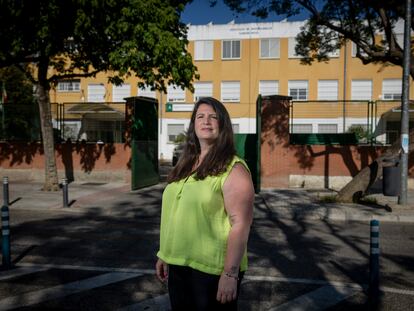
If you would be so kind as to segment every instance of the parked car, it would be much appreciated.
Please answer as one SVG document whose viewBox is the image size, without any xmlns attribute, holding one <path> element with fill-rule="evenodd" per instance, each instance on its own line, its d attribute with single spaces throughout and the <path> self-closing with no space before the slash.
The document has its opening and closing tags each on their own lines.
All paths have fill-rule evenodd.
<svg viewBox="0 0 414 311">
<path fill-rule="evenodd" d="M 173 151 L 172 164 L 174 166 L 175 166 L 183 152 L 185 144 L 183 143 L 179 143 L 174 149 Z"/>
</svg>

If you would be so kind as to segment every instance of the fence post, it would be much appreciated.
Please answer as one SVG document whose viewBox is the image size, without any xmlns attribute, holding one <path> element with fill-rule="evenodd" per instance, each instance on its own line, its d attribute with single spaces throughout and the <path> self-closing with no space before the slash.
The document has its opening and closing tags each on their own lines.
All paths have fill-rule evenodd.
<svg viewBox="0 0 414 311">
<path fill-rule="evenodd" d="M 1 209 L 1 215 L 2 237 L 2 264 L 3 268 L 7 269 L 11 267 L 10 241 L 9 217 L 9 209 L 7 205 L 3 205 Z"/>
<path fill-rule="evenodd" d="M 369 294 L 372 299 L 377 299 L 379 294 L 379 235 L 379 220 L 370 220 L 370 241 L 369 274 Z"/>
<path fill-rule="evenodd" d="M 63 200 L 63 207 L 69 207 L 68 196 L 68 180 L 65 178 L 63 178 L 62 181 Z"/>
<path fill-rule="evenodd" d="M 4 176 L 3 179 L 3 205 L 9 205 L 9 180 L 7 176 Z"/>
</svg>

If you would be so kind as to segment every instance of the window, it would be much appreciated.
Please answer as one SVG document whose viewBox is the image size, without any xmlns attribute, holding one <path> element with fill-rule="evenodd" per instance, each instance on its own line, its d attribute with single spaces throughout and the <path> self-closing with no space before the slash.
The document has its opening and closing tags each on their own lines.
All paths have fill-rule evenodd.
<svg viewBox="0 0 414 311">
<path fill-rule="evenodd" d="M 60 92 L 80 92 L 80 80 L 66 80 L 64 81 L 60 81 L 58 82 L 57 91 Z"/>
<path fill-rule="evenodd" d="M 291 129 L 291 133 L 299 134 L 304 133 L 312 133 L 312 124 L 293 124 Z"/>
<path fill-rule="evenodd" d="M 357 48 L 358 49 L 356 44 L 353 41 L 352 43 L 352 57 L 356 57 L 357 52 Z M 367 53 L 366 53 L 361 49 L 360 48 L 360 53 L 363 57 L 367 57 L 368 56 Z"/>
<path fill-rule="evenodd" d="M 327 53 L 328 57 L 333 58 L 338 58 L 340 55 L 340 49 L 336 49 L 332 51 Z M 333 40 L 329 40 L 331 41 L 329 42 L 331 46 L 334 46 L 338 44 L 338 40 L 336 39 L 331 39 Z"/>
<path fill-rule="evenodd" d="M 235 134 L 239 133 L 240 129 L 240 125 L 238 124 L 232 124 L 233 133 Z"/>
<path fill-rule="evenodd" d="M 261 39 L 260 42 L 260 58 L 279 58 L 280 43 L 278 38 L 270 38 L 268 39 Z"/>
<path fill-rule="evenodd" d="M 227 81 L 221 83 L 221 101 L 224 102 L 240 102 L 240 82 L 238 81 Z"/>
<path fill-rule="evenodd" d="M 209 97 L 213 96 L 213 86 L 212 82 L 195 82 L 194 85 L 194 101 L 198 101 L 200 98 L 205 97 Z"/>
<path fill-rule="evenodd" d="M 279 82 L 276 80 L 263 80 L 259 81 L 259 94 L 261 94 L 263 96 L 273 95 L 277 95 L 279 92 Z"/>
<path fill-rule="evenodd" d="M 169 85 L 167 88 L 167 101 L 170 102 L 185 102 L 185 90 L 181 89 L 182 88 L 174 85 Z"/>
<path fill-rule="evenodd" d="M 306 80 L 292 80 L 288 82 L 289 96 L 291 96 L 293 100 L 307 100 L 308 98 L 308 81 Z"/>
<path fill-rule="evenodd" d="M 240 54 L 241 56 L 240 49 L 240 40 L 223 40 L 222 43 L 222 58 L 225 59 L 240 59 Z"/>
<path fill-rule="evenodd" d="M 167 124 L 167 128 L 168 142 L 173 143 L 174 143 L 176 139 L 179 134 L 184 133 L 184 124 Z"/>
<path fill-rule="evenodd" d="M 131 95 L 131 91 L 130 84 L 123 84 L 119 86 L 113 86 L 112 97 L 112 101 L 115 102 L 125 102 L 125 99 L 123 98 L 130 97 Z"/>
<path fill-rule="evenodd" d="M 319 80 L 318 83 L 318 100 L 337 100 L 338 98 L 338 80 Z"/>
<path fill-rule="evenodd" d="M 370 80 L 352 80 L 351 83 L 351 100 L 371 100 L 372 96 L 372 81 Z"/>
<path fill-rule="evenodd" d="M 400 100 L 402 95 L 402 80 L 400 79 L 384 79 L 382 85 L 382 99 L 385 100 Z"/>
<path fill-rule="evenodd" d="M 156 95 L 155 90 L 151 90 L 151 87 L 147 86 L 143 87 L 139 87 L 138 94 L 138 96 L 142 96 L 152 98 L 156 98 Z"/>
<path fill-rule="evenodd" d="M 194 55 L 195 53 L 194 59 L 197 60 L 213 60 L 213 41 L 195 41 L 194 47 L 195 51 Z"/>
<path fill-rule="evenodd" d="M 318 124 L 318 133 L 338 133 L 338 125 L 336 124 Z"/>
<path fill-rule="evenodd" d="M 295 47 L 297 43 L 297 42 L 295 37 L 292 37 L 288 38 L 288 57 L 291 58 L 299 58 L 302 56 L 297 55 L 295 51 Z"/>
<path fill-rule="evenodd" d="M 104 102 L 105 100 L 105 88 L 104 84 L 89 84 L 88 87 L 88 102 Z"/>
</svg>

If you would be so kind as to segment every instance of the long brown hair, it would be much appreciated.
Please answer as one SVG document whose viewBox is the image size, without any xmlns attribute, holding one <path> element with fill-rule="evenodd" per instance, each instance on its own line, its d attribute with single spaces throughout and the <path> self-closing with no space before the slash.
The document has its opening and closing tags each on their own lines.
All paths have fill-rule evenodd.
<svg viewBox="0 0 414 311">
<path fill-rule="evenodd" d="M 211 97 L 203 97 L 195 105 L 192 114 L 189 127 L 187 132 L 186 141 L 183 152 L 176 165 L 167 178 L 168 183 L 178 181 L 193 174 L 193 167 L 197 160 L 201 151 L 199 141 L 195 132 L 195 119 L 198 108 L 202 104 L 206 104 L 212 107 L 217 116 L 219 125 L 219 131 L 217 139 L 206 155 L 202 162 L 196 170 L 195 178 L 201 180 L 209 176 L 216 176 L 224 172 L 235 155 L 235 151 L 232 126 L 230 117 L 224 105 L 219 101 Z"/>
</svg>

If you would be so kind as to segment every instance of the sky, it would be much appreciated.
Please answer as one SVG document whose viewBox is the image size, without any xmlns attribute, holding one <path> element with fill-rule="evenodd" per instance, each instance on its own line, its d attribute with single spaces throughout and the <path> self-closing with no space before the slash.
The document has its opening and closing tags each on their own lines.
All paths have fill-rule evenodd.
<svg viewBox="0 0 414 311">
<path fill-rule="evenodd" d="M 211 22 L 214 24 L 227 24 L 233 20 L 237 23 L 262 22 L 280 21 L 285 17 L 272 14 L 266 19 L 260 19 L 248 13 L 244 13 L 238 15 L 230 10 L 223 2 L 219 0 L 215 7 L 211 7 L 208 0 L 193 0 L 193 2 L 186 6 L 181 18 L 183 23 L 195 25 L 202 25 Z M 306 16 L 302 15 L 288 19 L 291 20 L 302 20 L 306 18 Z"/>
</svg>

